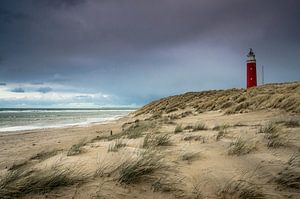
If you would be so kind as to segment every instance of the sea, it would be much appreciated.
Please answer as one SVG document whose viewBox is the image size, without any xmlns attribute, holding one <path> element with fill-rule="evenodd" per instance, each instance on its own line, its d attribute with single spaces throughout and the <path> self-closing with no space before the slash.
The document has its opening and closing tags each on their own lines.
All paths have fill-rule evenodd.
<svg viewBox="0 0 300 199">
<path fill-rule="evenodd" d="M 120 108 L 116 107 L 114 108 L 101 108 L 83 109 L 79 108 L 71 109 L 59 109 L 61 108 L 53 109 L 41 109 L 43 108 L 35 109 L 30 108 L 14 109 L 0 108 L 0 133 L 7 132 L 14 132 L 18 131 L 39 129 L 50 128 L 58 128 L 72 126 L 84 126 L 89 125 L 93 123 L 106 123 L 118 119 L 127 115 L 137 109 L 134 108 Z"/>
</svg>

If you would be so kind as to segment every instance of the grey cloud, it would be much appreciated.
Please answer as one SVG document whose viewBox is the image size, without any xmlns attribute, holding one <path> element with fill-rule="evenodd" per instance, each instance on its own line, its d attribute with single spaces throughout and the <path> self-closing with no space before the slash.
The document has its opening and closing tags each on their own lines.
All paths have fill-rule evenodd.
<svg viewBox="0 0 300 199">
<path fill-rule="evenodd" d="M 45 3 L 43 4 L 51 6 L 55 8 L 60 8 L 64 7 L 64 8 L 72 6 L 77 6 L 87 1 L 85 0 L 43 0 L 45 1 L 36 0 L 36 3 Z"/>
<path fill-rule="evenodd" d="M 6 86 L 8 84 L 1 82 L 0 81 L 0 86 Z"/>
<path fill-rule="evenodd" d="M 37 89 L 38 92 L 43 93 L 47 93 L 52 91 L 52 88 L 50 87 L 41 87 Z"/>
<path fill-rule="evenodd" d="M 24 93 L 25 91 L 23 88 L 19 87 L 17 88 L 15 88 L 11 89 L 11 92 L 20 93 Z"/>
<path fill-rule="evenodd" d="M 43 85 L 45 83 L 43 82 L 32 82 L 29 84 L 36 85 Z"/>
</svg>

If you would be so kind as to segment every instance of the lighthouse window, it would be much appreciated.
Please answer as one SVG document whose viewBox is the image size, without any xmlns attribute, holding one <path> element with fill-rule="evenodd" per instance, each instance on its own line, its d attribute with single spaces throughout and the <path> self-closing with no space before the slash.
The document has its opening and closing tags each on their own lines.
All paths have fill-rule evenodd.
<svg viewBox="0 0 300 199">
<path fill-rule="evenodd" d="M 252 70 L 252 67 L 249 69 Z"/>
<path fill-rule="evenodd" d="M 252 80 L 252 78 L 249 79 Z"/>
</svg>

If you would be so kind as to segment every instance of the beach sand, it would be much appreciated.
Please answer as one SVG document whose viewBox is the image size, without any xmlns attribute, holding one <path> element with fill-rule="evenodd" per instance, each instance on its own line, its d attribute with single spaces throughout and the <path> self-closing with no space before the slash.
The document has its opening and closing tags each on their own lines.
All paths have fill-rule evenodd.
<svg viewBox="0 0 300 199">
<path fill-rule="evenodd" d="M 227 115 L 220 111 L 210 111 L 203 113 L 197 113 L 186 109 L 184 110 L 170 113 L 155 119 L 146 119 L 148 115 L 133 116 L 133 114 L 108 124 L 94 124 L 89 126 L 29 131 L 16 134 L 1 135 L 0 160 L 0 168 L 2 175 L 17 168 L 19 163 L 25 169 L 34 168 L 38 170 L 46 170 L 57 163 L 64 166 L 59 168 L 78 170 L 77 175 L 82 175 L 84 180 L 69 186 L 55 187 L 51 190 L 40 193 L 33 192 L 17 195 L 26 198 L 247 198 L 261 194 L 266 198 L 300 198 L 299 189 L 284 186 L 276 181 L 280 172 L 289 166 L 288 161 L 295 154 L 299 154 L 300 126 L 287 127 L 283 121 L 299 120 L 299 115 L 277 110 L 264 110 L 247 113 Z M 149 142 L 151 150 L 155 153 L 152 158 L 159 154 L 159 158 L 156 163 L 160 165 L 148 174 L 128 182 L 120 180 L 122 165 L 131 161 L 149 148 L 143 146 L 146 134 L 153 138 L 166 135 L 167 139 L 159 144 L 155 142 Z M 268 147 L 268 140 L 264 133 L 258 133 L 260 129 L 272 121 L 277 121 L 276 125 L 281 134 L 283 146 L 273 147 Z M 238 138 L 242 139 L 247 146 L 237 151 L 241 154 L 229 154 L 231 142 L 235 142 Z M 85 141 L 78 154 L 68 156 L 69 148 L 84 138 Z M 45 158 L 34 158 L 39 152 L 62 150 Z M 236 189 L 247 192 L 246 197 L 236 196 Z M 134 128 L 143 133 L 129 137 L 129 132 L 135 133 Z M 117 139 L 125 145 L 114 149 Z M 184 130 L 174 133 L 175 128 L 180 125 Z M 204 124 L 205 128 L 192 129 L 196 125 Z M 189 114 L 182 117 L 182 112 L 189 112 Z M 224 129 L 224 135 L 219 134 Z M 113 136 L 109 136 L 112 129 Z"/>
</svg>

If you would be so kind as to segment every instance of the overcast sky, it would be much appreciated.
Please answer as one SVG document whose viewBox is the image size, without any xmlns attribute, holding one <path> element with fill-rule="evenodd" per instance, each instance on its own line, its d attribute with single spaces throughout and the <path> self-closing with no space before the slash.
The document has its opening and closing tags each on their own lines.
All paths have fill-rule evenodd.
<svg viewBox="0 0 300 199">
<path fill-rule="evenodd" d="M 265 65 L 265 82 L 300 81 L 300 60 L 300 0 L 294 0 L 129 0 L 0 0 L 0 107 L 76 107 L 125 106 L 140 106 L 154 99 L 170 95 L 191 91 L 200 91 L 210 89 L 241 88 L 245 87 L 246 56 L 250 47 L 254 49 L 257 60 L 258 71 Z M 258 78 L 260 83 L 260 73 Z"/>
</svg>

